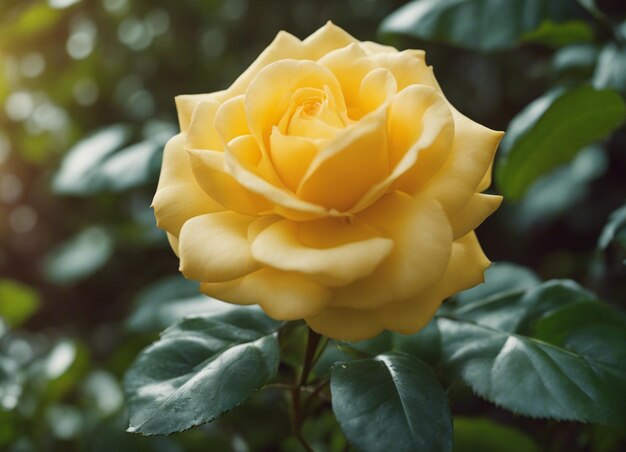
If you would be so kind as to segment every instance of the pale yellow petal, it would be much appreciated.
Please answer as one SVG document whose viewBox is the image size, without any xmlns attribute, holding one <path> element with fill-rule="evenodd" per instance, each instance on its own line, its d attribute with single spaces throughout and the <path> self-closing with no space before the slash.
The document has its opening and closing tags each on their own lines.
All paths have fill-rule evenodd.
<svg viewBox="0 0 626 452">
<path fill-rule="evenodd" d="M 290 273 L 268 268 L 264 268 L 242 278 L 224 283 L 202 284 L 201 291 L 210 296 L 229 302 L 239 304 L 259 304 L 270 317 L 279 320 L 295 320 L 319 314 L 325 307 L 330 297 L 330 291 L 324 287 L 314 283 L 302 276 L 295 273 Z"/>
<path fill-rule="evenodd" d="M 275 204 L 274 211 L 279 214 L 293 220 L 300 221 L 324 217 L 337 214 L 320 206 L 299 199 L 284 188 L 274 185 L 263 178 L 259 173 L 257 166 L 258 162 L 263 158 L 256 141 L 251 135 L 236 138 L 227 145 L 226 161 L 227 167 L 239 184 L 252 192 L 260 195 Z"/>
<path fill-rule="evenodd" d="M 364 78 L 368 73 L 377 68 L 374 62 L 368 56 L 366 52 L 357 42 L 331 52 L 319 59 L 318 63 L 330 69 L 338 80 L 340 84 L 350 117 L 359 117 L 363 115 L 359 103 L 361 83 Z"/>
<path fill-rule="evenodd" d="M 219 151 L 189 149 L 194 178 L 199 186 L 216 201 L 225 208 L 246 215 L 255 215 L 272 209 L 273 204 L 263 197 L 242 187 L 226 170 L 224 161 L 225 157 L 223 152 Z"/>
<path fill-rule="evenodd" d="M 385 179 L 371 186 L 362 198 L 350 209 L 351 213 L 358 212 L 371 205 L 390 189 L 390 187 L 412 194 L 423 184 L 432 178 L 431 172 L 437 172 L 449 154 L 454 134 L 454 126 L 452 114 L 445 100 L 439 96 L 435 89 L 425 86 L 411 86 L 396 95 L 389 106 L 388 134 L 389 156 L 391 172 Z"/>
<path fill-rule="evenodd" d="M 215 119 L 215 127 L 220 138 L 224 145 L 239 136 L 250 134 L 245 111 L 245 95 L 239 95 L 223 103 L 217 111 Z"/>
<path fill-rule="evenodd" d="M 452 254 L 447 268 L 442 279 L 437 284 L 433 291 L 437 293 L 442 300 L 463 290 L 465 290 L 484 282 L 484 273 L 491 263 L 482 250 L 480 245 L 474 232 L 470 233 L 454 241 L 452 248 Z"/>
<path fill-rule="evenodd" d="M 449 261 L 452 245 L 452 232 L 447 218 L 441 206 L 432 199 L 420 198 L 416 199 L 401 192 L 394 192 L 382 198 L 369 208 L 356 216 L 357 221 L 373 226 L 395 242 L 391 253 L 370 276 L 344 287 L 337 288 L 333 294 L 332 306 L 368 309 L 379 307 L 388 303 L 410 299 L 437 282 L 443 275 Z"/>
<path fill-rule="evenodd" d="M 294 136 L 284 135 L 279 129 L 275 127 L 272 132 L 270 139 L 270 155 L 277 173 L 283 182 L 291 191 L 295 192 L 314 158 L 318 154 L 319 150 L 314 140 L 298 136 Z"/>
<path fill-rule="evenodd" d="M 389 173 L 387 147 L 386 107 L 382 107 L 343 131 L 320 151 L 313 160 L 297 191 L 298 198 L 341 211 L 346 211 L 356 204 L 372 186 L 384 179 Z"/>
<path fill-rule="evenodd" d="M 253 218 L 230 212 L 220 212 L 196 217 L 186 222 L 181 230 L 179 240 L 180 270 L 186 278 L 207 282 L 220 282 L 232 280 L 248 274 L 260 268 L 260 264 L 256 262 L 251 253 L 247 232 Z"/>
<path fill-rule="evenodd" d="M 339 219 L 326 219 L 308 222 L 296 222 L 285 220 L 274 223 L 258 234 L 252 245 L 252 254 L 256 260 L 271 267 L 286 271 L 292 271 L 306 274 L 308 278 L 326 285 L 345 285 L 371 274 L 393 248 L 393 241 L 387 238 L 378 237 L 375 230 L 360 225 L 347 223 Z"/>
<path fill-rule="evenodd" d="M 502 202 L 502 196 L 483 194 L 477 193 L 472 196 L 466 206 L 462 209 L 458 211 L 450 217 L 450 222 L 452 226 L 454 238 L 456 239 L 464 236 L 475 229 L 488 217 L 495 212 Z"/>
<path fill-rule="evenodd" d="M 377 68 L 368 73 L 361 82 L 359 92 L 359 106 L 363 113 L 368 113 L 375 110 L 392 99 L 397 94 L 397 84 L 391 72 L 384 68 Z"/>
<path fill-rule="evenodd" d="M 457 211 L 463 208 L 476 192 L 479 185 L 489 168 L 493 160 L 495 152 L 504 133 L 491 130 L 473 121 L 453 110 L 455 121 L 455 136 L 451 154 L 441 171 L 423 188 L 423 192 L 439 201 L 449 215 L 453 215 Z"/>
<path fill-rule="evenodd" d="M 315 317 L 310 317 L 305 319 L 310 328 L 322 335 L 336 340 L 353 341 L 365 340 L 374 337 L 383 331 L 383 327 L 378 320 L 376 310 L 363 310 L 344 308 L 328 307 Z"/>
<path fill-rule="evenodd" d="M 250 83 L 245 95 L 245 104 L 246 114 L 251 132 L 263 150 L 269 148 L 269 137 L 273 126 L 278 125 L 289 106 L 291 96 L 297 89 L 302 87 L 322 89 L 328 87 L 339 110 L 346 111 L 340 85 L 331 71 L 322 65 L 310 60 L 281 60 L 269 65 L 259 72 Z"/>
<path fill-rule="evenodd" d="M 178 236 L 181 226 L 189 219 L 199 215 L 223 210 L 223 207 L 206 194 L 196 182 L 193 176 L 188 155 L 184 148 L 185 134 L 179 134 L 168 141 L 165 147 L 158 186 L 152 203 L 158 227 L 164 229 L 175 236 Z"/>
<path fill-rule="evenodd" d="M 329 21 L 322 27 L 304 40 L 303 44 L 306 50 L 306 58 L 315 60 L 336 49 L 341 48 L 358 41 L 344 30 Z"/>
<path fill-rule="evenodd" d="M 413 334 L 417 332 L 427 325 L 441 305 L 443 298 L 435 293 L 427 293 L 409 301 L 391 303 L 381 307 L 376 310 L 376 315 L 384 328 L 402 334 Z"/>
<path fill-rule="evenodd" d="M 228 95 L 226 91 L 218 91 L 218 92 L 199 94 L 186 94 L 175 96 L 175 102 L 178 116 L 179 124 L 181 131 L 186 133 L 191 122 L 193 112 L 197 104 L 203 101 L 213 101 L 220 102 L 227 98 Z"/>
<path fill-rule="evenodd" d="M 254 77 L 263 69 L 270 64 L 277 61 L 285 59 L 300 59 L 307 58 L 307 53 L 305 48 L 300 40 L 294 36 L 284 31 L 280 31 L 273 40 L 256 59 L 237 79 L 226 91 L 230 98 L 244 93 L 247 89 Z"/>
<path fill-rule="evenodd" d="M 359 43 L 362 48 L 366 51 L 368 55 L 378 54 L 385 53 L 398 53 L 398 50 L 394 47 L 380 44 L 375 42 L 369 41 L 365 41 Z"/>
<path fill-rule="evenodd" d="M 198 149 L 223 150 L 223 145 L 217 133 L 215 126 L 215 121 L 216 113 L 221 104 L 213 100 L 207 101 L 200 101 L 194 108 L 186 139 L 185 146 L 188 149 Z"/>
</svg>

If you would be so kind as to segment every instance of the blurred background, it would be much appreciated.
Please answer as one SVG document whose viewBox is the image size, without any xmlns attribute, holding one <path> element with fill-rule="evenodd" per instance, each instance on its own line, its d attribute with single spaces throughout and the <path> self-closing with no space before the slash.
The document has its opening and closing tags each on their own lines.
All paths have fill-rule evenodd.
<svg viewBox="0 0 626 452">
<path fill-rule="evenodd" d="M 626 92 L 625 2 L 596 2 L 592 10 L 577 2 L 535 2 L 551 21 L 529 19 L 513 38 L 468 40 L 440 24 L 406 32 L 397 16 L 380 29 L 381 22 L 406 2 L 388 0 L 310 1 L 194 0 L 2 0 L 0 7 L 0 450 L 69 450 L 274 450 L 278 442 L 290 448 L 288 419 L 260 417 L 254 404 L 216 424 L 166 438 L 144 438 L 127 434 L 121 386 L 122 375 L 137 353 L 174 319 L 204 307 L 195 287 L 177 277 L 177 262 L 163 233 L 156 229 L 150 203 L 156 186 L 163 144 L 177 129 L 173 98 L 176 94 L 210 92 L 227 87 L 282 28 L 303 39 L 330 19 L 361 40 L 377 40 L 402 48 L 424 48 L 447 97 L 467 116 L 494 129 L 507 130 L 510 121 L 530 103 L 554 87 L 582 82 Z M 554 171 L 544 173 L 517 202 L 508 202 L 477 231 L 487 254 L 493 261 L 511 261 L 531 268 L 543 278 L 573 278 L 617 305 L 626 299 L 622 252 L 607 244 L 605 253 L 595 245 L 610 214 L 626 200 L 626 134 L 623 128 L 572 156 Z M 495 8 L 478 29 L 486 36 L 504 36 L 512 18 Z M 458 14 L 447 21 L 459 27 L 484 18 Z M 320 432 L 332 431 L 334 420 L 320 422 Z M 484 404 L 471 405 L 478 414 L 495 409 Z M 566 21 L 566 31 L 554 25 Z"/>
</svg>

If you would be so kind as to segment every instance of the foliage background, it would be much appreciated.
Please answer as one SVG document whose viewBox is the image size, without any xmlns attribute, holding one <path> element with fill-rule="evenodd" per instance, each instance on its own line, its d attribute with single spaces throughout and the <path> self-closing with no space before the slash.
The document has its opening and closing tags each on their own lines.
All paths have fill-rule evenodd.
<svg viewBox="0 0 626 452">
<path fill-rule="evenodd" d="M 183 93 L 209 92 L 226 87 L 258 54 L 281 28 L 303 38 L 330 19 L 361 40 L 383 40 L 400 48 L 424 48 L 446 95 L 458 109 L 473 119 L 495 129 L 506 130 L 515 114 L 553 87 L 591 80 L 599 84 L 604 65 L 618 65 L 606 86 L 626 93 L 625 8 L 618 2 L 599 2 L 593 11 L 572 0 L 567 3 L 565 18 L 578 24 L 574 31 L 559 29 L 542 34 L 523 33 L 502 48 L 493 49 L 455 41 L 451 28 L 414 36 L 378 31 L 381 21 L 405 2 L 388 0 L 312 1 L 238 0 L 220 1 L 108 0 L 4 0 L 0 8 L 0 319 L 0 450 L 111 450 L 114 444 L 133 450 L 275 450 L 275 446 L 298 451 L 291 438 L 286 410 L 276 410 L 285 402 L 275 393 L 259 393 L 243 410 L 231 413 L 216 423 L 167 438 L 145 438 L 124 433 L 127 424 L 120 381 L 136 354 L 181 312 L 200 309 L 203 302 L 188 285 L 170 280 L 169 286 L 154 283 L 177 274 L 177 263 L 163 234 L 156 229 L 149 205 L 155 188 L 163 142 L 176 130 L 173 96 Z M 623 248 L 616 242 L 599 251 L 597 241 L 610 215 L 626 200 L 626 133 L 623 127 L 594 147 L 564 160 L 566 165 L 548 173 L 517 202 L 508 202 L 477 231 L 486 253 L 494 261 L 509 261 L 531 268 L 541 279 L 568 278 L 577 281 L 620 309 L 624 307 L 626 295 Z M 461 384 L 450 389 L 458 450 L 471 449 L 478 437 L 501 435 L 488 424 L 482 434 L 479 422 L 486 418 L 525 433 L 524 440 L 543 450 L 617 450 L 621 435 L 613 428 L 519 417 L 475 396 Z M 308 434 L 336 450 L 345 443 L 332 416 L 324 416 L 308 426 Z M 167 301 L 184 298 L 177 313 L 141 308 L 148 300 Z M 494 31 L 511 27 L 510 17 L 492 4 L 490 26 Z M 484 19 L 473 14 L 451 22 L 459 26 Z M 530 1 L 511 2 L 510 10 L 529 7 Z M 617 49 L 612 59 L 600 57 L 610 45 Z M 565 114 L 557 120 L 566 124 L 571 118 Z"/>
</svg>

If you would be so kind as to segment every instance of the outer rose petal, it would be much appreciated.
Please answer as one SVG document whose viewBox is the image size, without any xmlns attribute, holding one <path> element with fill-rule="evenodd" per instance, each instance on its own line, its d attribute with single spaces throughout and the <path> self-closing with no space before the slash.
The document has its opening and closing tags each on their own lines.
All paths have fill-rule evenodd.
<svg viewBox="0 0 626 452">
<path fill-rule="evenodd" d="M 350 224 L 338 219 L 326 219 L 301 223 L 284 220 L 274 223 L 258 234 L 252 243 L 252 254 L 256 260 L 271 267 L 286 271 L 293 271 L 306 274 L 308 278 L 326 285 L 345 285 L 371 274 L 384 258 L 388 256 L 393 247 L 393 240 L 376 236 L 376 232 L 363 226 Z"/>
<path fill-rule="evenodd" d="M 179 241 L 180 269 L 184 276 L 191 279 L 208 282 L 219 282 L 232 280 L 248 274 L 258 269 L 260 266 L 251 255 L 247 234 L 248 227 L 253 218 L 230 212 L 220 212 L 196 217 L 186 222 L 181 231 Z"/>
<path fill-rule="evenodd" d="M 328 307 L 315 317 L 305 319 L 308 325 L 318 333 L 340 340 L 353 341 L 367 339 L 376 335 L 384 329 L 405 334 L 413 334 L 423 328 L 433 317 L 444 299 L 453 294 L 471 287 L 484 281 L 484 272 L 489 265 L 489 261 L 484 255 L 473 232 L 454 242 L 451 259 L 442 279 L 428 290 L 408 301 L 390 303 L 375 309 L 357 309 Z"/>
<path fill-rule="evenodd" d="M 336 49 L 344 47 L 352 43 L 358 42 L 355 38 L 339 27 L 328 21 L 325 25 L 308 37 L 303 41 L 306 51 L 306 58 L 315 60 Z"/>
<path fill-rule="evenodd" d="M 357 221 L 370 225 L 382 231 L 394 241 L 394 250 L 369 277 L 334 290 L 331 306 L 364 309 L 376 308 L 391 302 L 410 299 L 437 282 L 442 276 L 449 261 L 452 245 L 452 233 L 447 217 L 439 204 L 431 199 L 416 199 L 400 192 L 395 192 L 386 196 L 366 210 L 356 216 Z"/>
<path fill-rule="evenodd" d="M 441 171 L 435 176 L 423 190 L 425 194 L 438 200 L 449 215 L 453 215 L 467 204 L 476 191 L 481 181 L 489 169 L 494 157 L 495 152 L 504 133 L 494 131 L 474 122 L 454 110 L 453 111 L 455 122 L 455 137 L 452 152 Z"/>
<path fill-rule="evenodd" d="M 215 117 L 220 104 L 212 99 L 208 101 L 200 101 L 194 109 L 189 127 L 187 133 L 187 138 L 185 144 L 185 148 L 190 149 L 199 149 L 222 150 L 223 146 L 222 142 L 219 137 L 215 128 Z"/>
<path fill-rule="evenodd" d="M 198 103 L 205 101 L 210 101 L 221 102 L 227 95 L 226 91 L 221 91 L 217 92 L 204 94 L 195 94 L 179 95 L 175 97 L 175 101 L 178 117 L 179 125 L 182 133 L 186 133 L 190 125 L 193 111 Z"/>
<path fill-rule="evenodd" d="M 304 318 L 309 327 L 320 334 L 334 339 L 348 341 L 357 341 L 367 339 L 377 335 L 384 330 L 377 318 L 375 310 L 362 310 L 346 308 L 328 307 L 315 316 Z"/>
<path fill-rule="evenodd" d="M 470 233 L 453 242 L 452 255 L 450 261 L 443 277 L 434 290 L 442 300 L 456 293 L 470 288 L 484 282 L 484 273 L 491 263 L 482 250 L 474 232 Z"/>
<path fill-rule="evenodd" d="M 157 225 L 173 235 L 178 236 L 181 227 L 190 218 L 204 214 L 223 210 L 222 206 L 217 203 L 204 192 L 196 183 L 192 173 L 188 155 L 184 148 L 185 134 L 179 134 L 169 140 L 164 151 L 163 161 L 158 185 L 152 205 L 157 221 Z"/>
<path fill-rule="evenodd" d="M 465 207 L 450 217 L 450 222 L 452 226 L 455 240 L 466 235 L 478 227 L 483 221 L 497 210 L 503 200 L 502 196 L 483 194 L 477 193 L 472 196 Z"/>
<path fill-rule="evenodd" d="M 259 304 L 268 315 L 277 320 L 294 320 L 317 315 L 326 306 L 330 296 L 330 291 L 326 288 L 310 281 L 304 277 L 295 273 L 290 273 L 268 268 L 264 268 L 242 278 L 223 283 L 201 283 L 201 291 L 210 296 L 229 302 L 239 304 Z"/>
</svg>

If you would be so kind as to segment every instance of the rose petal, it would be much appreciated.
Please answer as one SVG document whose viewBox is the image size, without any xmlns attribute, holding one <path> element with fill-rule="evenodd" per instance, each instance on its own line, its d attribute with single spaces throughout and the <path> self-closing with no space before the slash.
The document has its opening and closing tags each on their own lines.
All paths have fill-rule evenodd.
<svg viewBox="0 0 626 452">
<path fill-rule="evenodd" d="M 306 50 L 306 58 L 315 60 L 336 49 L 344 47 L 352 43 L 359 42 L 357 40 L 341 28 L 328 21 L 325 25 L 312 34 L 302 42 Z"/>
<path fill-rule="evenodd" d="M 271 64 L 260 71 L 251 82 L 245 94 L 245 104 L 246 114 L 251 132 L 261 146 L 262 150 L 266 150 L 269 146 L 269 138 L 272 128 L 279 123 L 289 105 L 289 99 L 294 91 L 302 87 L 322 89 L 328 87 L 340 111 L 346 111 L 340 86 L 337 80 L 330 70 L 314 61 L 304 60 L 282 60 Z"/>
<path fill-rule="evenodd" d="M 218 92 L 203 94 L 195 94 L 179 95 L 175 97 L 175 101 L 181 132 L 187 132 L 192 118 L 192 114 L 197 104 L 204 101 L 214 101 L 220 103 L 227 97 L 227 91 L 220 91 Z"/>
<path fill-rule="evenodd" d="M 330 291 L 322 286 L 318 285 L 295 273 L 290 273 L 268 268 L 264 268 L 241 278 L 223 283 L 201 283 L 201 292 L 224 301 L 239 304 L 254 304 L 258 303 L 269 316 L 278 320 L 295 320 L 310 316 L 315 316 L 324 309 L 330 297 Z"/>
<path fill-rule="evenodd" d="M 480 245 L 474 232 L 470 233 L 454 241 L 450 260 L 443 277 L 438 283 L 434 290 L 442 300 L 454 294 L 472 287 L 484 282 L 484 273 L 491 263 L 482 250 Z"/>
<path fill-rule="evenodd" d="M 258 269 L 260 266 L 251 255 L 247 234 L 248 227 L 253 218 L 230 212 L 220 212 L 196 217 L 186 222 L 181 230 L 179 241 L 180 269 L 184 276 L 190 279 L 207 282 L 219 282 L 232 280 L 248 274 Z"/>
<path fill-rule="evenodd" d="M 291 191 L 295 192 L 305 174 L 314 158 L 318 154 L 319 150 L 314 140 L 298 136 L 292 136 L 284 135 L 278 128 L 274 128 L 270 137 L 271 155 L 272 160 L 277 173 L 283 182 Z"/>
<path fill-rule="evenodd" d="M 356 213 L 370 206 L 392 187 L 411 194 L 433 177 L 430 173 L 438 171 L 449 153 L 454 134 L 453 116 L 445 100 L 439 96 L 435 89 L 425 86 L 410 86 L 394 97 L 389 108 L 388 123 L 391 173 L 384 180 L 372 185 L 362 198 L 350 209 L 350 213 Z"/>
<path fill-rule="evenodd" d="M 309 317 L 305 319 L 310 328 L 320 334 L 337 340 L 352 341 L 357 341 L 371 338 L 384 330 L 377 318 L 377 314 L 375 310 L 361 310 L 345 308 L 328 307 L 315 317 Z"/>
<path fill-rule="evenodd" d="M 340 133 L 321 150 L 313 160 L 296 193 L 298 197 L 304 200 L 341 211 L 346 211 L 356 204 L 373 185 L 382 180 L 389 174 L 387 147 L 386 107 L 382 107 Z M 354 169 L 358 163 L 358 170 Z"/>
<path fill-rule="evenodd" d="M 369 208 L 356 216 L 357 220 L 381 230 L 394 241 L 394 247 L 391 253 L 370 276 L 346 286 L 335 289 L 331 306 L 364 309 L 376 308 L 391 302 L 410 299 L 437 282 L 443 275 L 449 260 L 452 247 L 452 233 L 449 222 L 441 206 L 435 200 L 424 198 L 415 198 L 400 192 L 394 192 L 382 198 Z"/>
<path fill-rule="evenodd" d="M 157 221 L 157 226 L 178 237 L 181 226 L 189 219 L 196 216 L 223 210 L 222 206 L 217 203 L 202 190 L 195 181 L 192 172 L 188 154 L 184 149 L 185 134 L 179 134 L 169 140 L 165 147 L 159 183 L 152 204 Z"/>
<path fill-rule="evenodd" d="M 258 168 L 258 163 L 263 157 L 256 141 L 251 135 L 238 137 L 227 145 L 226 164 L 229 171 L 240 185 L 251 191 L 260 195 L 275 204 L 274 211 L 279 214 L 297 221 L 302 221 L 329 216 L 337 216 L 340 212 L 334 212 L 317 205 L 299 199 L 284 188 L 270 183 L 263 178 Z"/>
<path fill-rule="evenodd" d="M 452 215 L 457 211 L 465 206 L 469 200 L 475 193 L 481 181 L 489 169 L 494 157 L 495 152 L 504 133 L 491 130 L 467 118 L 453 109 L 455 125 L 455 136 L 451 154 L 442 169 L 428 184 L 423 190 L 425 194 L 438 200 L 444 208 L 448 214 Z"/>
<path fill-rule="evenodd" d="M 225 169 L 225 154 L 221 151 L 189 149 L 193 174 L 199 186 L 212 198 L 225 208 L 246 215 L 256 215 L 272 209 L 273 204 L 261 196 L 244 188 Z"/>
<path fill-rule="evenodd" d="M 452 226 L 454 239 L 456 239 L 464 236 L 478 227 L 483 221 L 497 210 L 503 200 L 502 196 L 483 194 L 477 193 L 472 196 L 467 204 L 463 209 L 458 211 L 450 217 L 450 222 Z"/>
<path fill-rule="evenodd" d="M 313 280 L 326 285 L 345 285 L 371 274 L 384 258 L 388 256 L 393 247 L 393 240 L 376 236 L 376 231 L 360 225 L 348 223 L 338 219 L 325 219 L 301 223 L 285 220 L 274 223 L 259 233 L 252 243 L 252 254 L 256 260 L 268 266 L 282 270 L 304 273 Z"/>
<path fill-rule="evenodd" d="M 213 100 L 207 101 L 200 101 L 193 110 L 191 121 L 189 127 L 185 144 L 185 148 L 190 149 L 199 149 L 222 150 L 224 145 L 217 133 L 215 126 L 215 121 L 216 113 L 221 104 Z"/>
<path fill-rule="evenodd" d="M 377 309 L 375 314 L 384 328 L 396 332 L 404 334 L 413 334 L 417 332 L 427 325 L 434 316 L 441 305 L 443 298 L 436 293 L 427 293 L 410 301 L 390 303 Z"/>
<path fill-rule="evenodd" d="M 397 84 L 391 72 L 384 68 L 377 68 L 368 73 L 361 82 L 359 92 L 359 106 L 363 113 L 368 113 L 375 110 L 392 99 L 397 94 Z"/>
<path fill-rule="evenodd" d="M 215 127 L 219 136 L 224 144 L 226 144 L 235 138 L 242 135 L 249 135 L 250 133 L 247 121 L 245 109 L 245 95 L 239 95 L 223 103 L 216 112 L 215 121 Z"/>
</svg>

